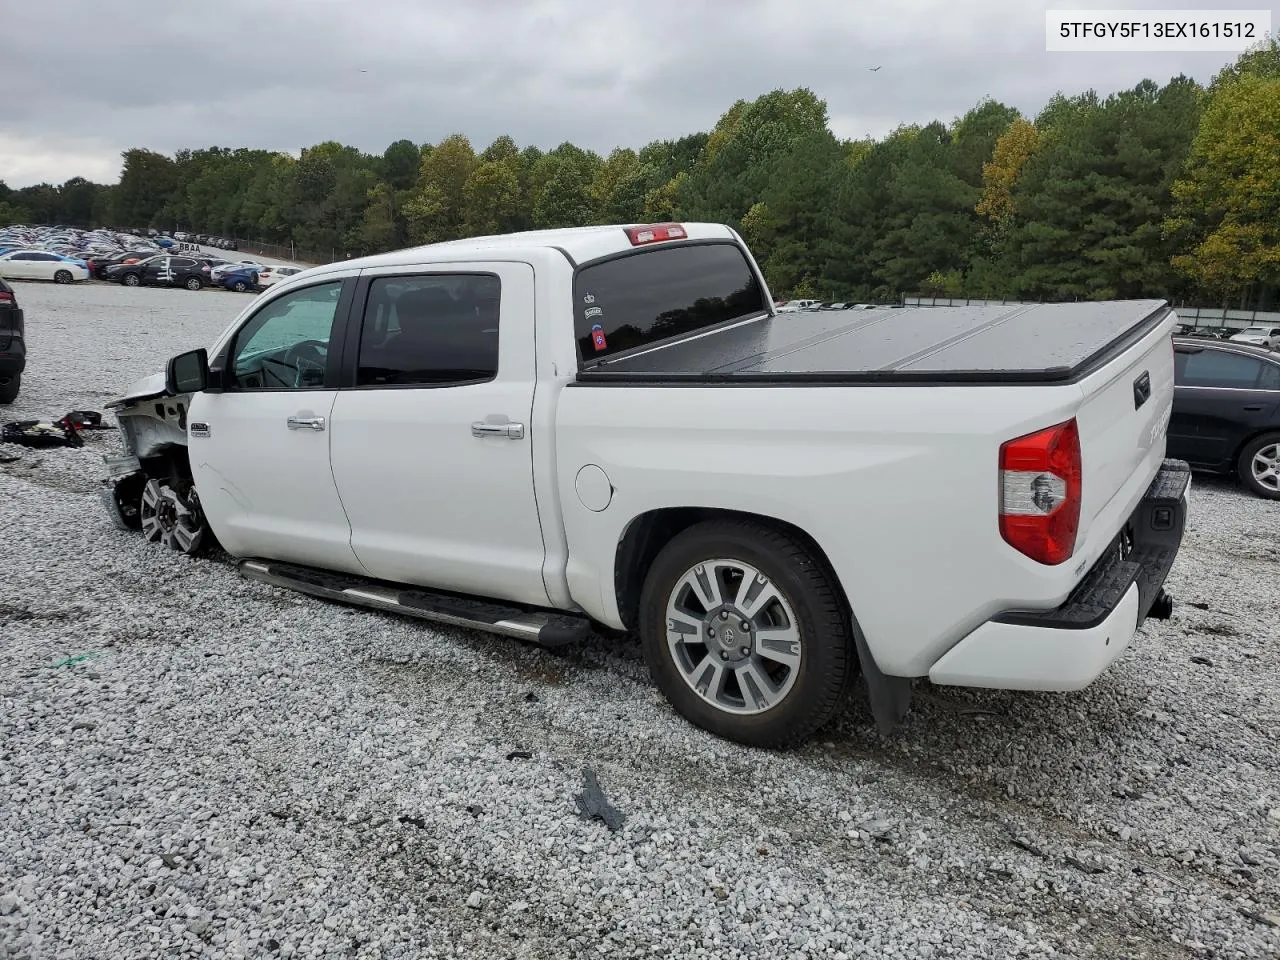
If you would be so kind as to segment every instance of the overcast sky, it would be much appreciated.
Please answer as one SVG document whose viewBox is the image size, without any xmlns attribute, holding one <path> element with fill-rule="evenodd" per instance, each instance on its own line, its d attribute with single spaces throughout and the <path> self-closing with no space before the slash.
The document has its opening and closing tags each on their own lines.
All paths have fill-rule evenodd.
<svg viewBox="0 0 1280 960">
<path fill-rule="evenodd" d="M 102 6 L 75 0 L 14 1 L 0 19 L 0 178 L 15 187 L 79 175 L 106 183 L 118 178 L 121 150 L 138 145 L 169 153 L 184 147 L 247 146 L 291 151 L 331 138 L 376 153 L 395 140 L 432 141 L 462 131 L 478 150 L 503 132 L 546 149 L 566 140 L 601 152 L 710 128 L 735 99 L 750 99 L 775 88 L 810 87 L 828 103 L 833 131 L 844 137 L 881 136 L 901 123 L 950 121 L 988 95 L 1033 116 L 1055 91 L 1112 93 L 1148 77 L 1162 83 L 1183 72 L 1205 83 L 1234 53 L 1045 53 L 1045 9 L 1266 7 L 1271 2 L 1124 2 L 1016 0 L 344 0 L 195 0 Z"/>
</svg>

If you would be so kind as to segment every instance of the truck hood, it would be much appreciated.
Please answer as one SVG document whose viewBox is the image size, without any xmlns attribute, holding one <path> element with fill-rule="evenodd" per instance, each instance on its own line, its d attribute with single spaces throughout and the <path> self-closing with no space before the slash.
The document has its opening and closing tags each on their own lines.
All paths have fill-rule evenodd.
<svg viewBox="0 0 1280 960">
<path fill-rule="evenodd" d="M 105 407 L 109 409 L 142 400 L 165 396 L 167 392 L 166 387 L 166 376 L 163 372 L 140 379 L 130 386 L 125 394 L 106 403 Z"/>
</svg>

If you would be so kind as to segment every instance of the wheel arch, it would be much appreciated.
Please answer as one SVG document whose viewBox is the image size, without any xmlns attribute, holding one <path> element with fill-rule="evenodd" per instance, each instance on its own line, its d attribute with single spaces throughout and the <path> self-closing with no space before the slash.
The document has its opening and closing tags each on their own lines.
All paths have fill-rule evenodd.
<svg viewBox="0 0 1280 960">
<path fill-rule="evenodd" d="M 1280 425 L 1270 425 L 1252 431 L 1246 434 L 1242 440 L 1238 443 L 1233 452 L 1225 473 L 1234 473 L 1238 467 L 1240 458 L 1244 451 L 1251 443 L 1268 434 L 1275 434 L 1280 436 Z"/>
<path fill-rule="evenodd" d="M 616 548 L 614 567 L 614 587 L 620 618 L 629 631 L 637 628 L 641 590 L 652 563 L 664 546 L 680 533 L 698 523 L 709 520 L 738 520 L 759 523 L 781 530 L 801 541 L 823 565 L 835 588 L 845 614 L 851 616 L 849 601 L 828 557 L 816 540 L 800 527 L 774 517 L 740 510 L 703 507 L 668 507 L 650 510 L 636 516 L 627 524 Z"/>
<path fill-rule="evenodd" d="M 908 710 L 911 697 L 911 678 L 885 675 L 878 667 L 853 610 L 843 584 L 821 544 L 804 529 L 776 517 L 733 509 L 685 506 L 656 508 L 637 515 L 625 527 L 616 548 L 613 580 L 619 616 L 628 631 L 638 629 L 640 596 L 648 572 L 661 549 L 680 533 L 698 523 L 708 520 L 741 520 L 767 525 L 797 539 L 821 565 L 837 597 L 844 618 L 854 638 L 860 666 L 866 683 L 870 706 L 881 733 L 887 735 L 895 730 Z"/>
</svg>

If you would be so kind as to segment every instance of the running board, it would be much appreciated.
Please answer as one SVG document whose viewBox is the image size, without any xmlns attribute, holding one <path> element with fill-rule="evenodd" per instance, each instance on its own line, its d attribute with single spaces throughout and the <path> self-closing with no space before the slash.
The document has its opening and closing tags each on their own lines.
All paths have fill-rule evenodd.
<svg viewBox="0 0 1280 960">
<path fill-rule="evenodd" d="M 592 625 L 586 618 L 556 611 L 534 610 L 489 601 L 446 594 L 381 582 L 366 578 L 273 561 L 240 560 L 237 570 L 245 578 L 342 603 L 411 616 L 434 622 L 479 630 L 532 642 L 545 647 L 561 647 L 581 640 L 592 632 Z"/>
</svg>

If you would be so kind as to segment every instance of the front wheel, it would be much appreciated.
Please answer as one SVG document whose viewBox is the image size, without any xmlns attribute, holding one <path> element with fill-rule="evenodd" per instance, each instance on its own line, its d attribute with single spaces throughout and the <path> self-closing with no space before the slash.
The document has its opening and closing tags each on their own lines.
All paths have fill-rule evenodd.
<svg viewBox="0 0 1280 960">
<path fill-rule="evenodd" d="M 777 748 L 801 742 L 827 723 L 844 697 L 855 670 L 853 638 L 831 575 L 801 540 L 767 525 L 746 521 L 706 521 L 689 528 L 671 540 L 655 559 L 646 579 L 641 598 L 640 633 L 645 655 L 656 684 L 683 718 L 719 736 L 751 746 Z"/>
<path fill-rule="evenodd" d="M 1262 435 L 1245 445 L 1240 454 L 1237 464 L 1237 470 L 1242 483 L 1255 495 L 1269 499 L 1280 499 L 1280 433 L 1273 432 Z"/>
<path fill-rule="evenodd" d="M 188 290 L 195 291 L 199 291 L 203 285 L 201 280 L 197 277 L 192 276 L 185 281 L 185 286 Z"/>
<path fill-rule="evenodd" d="M 233 284 L 233 290 L 239 293 L 243 293 L 248 290 L 248 286 L 246 282 L 240 279 Z"/>
<path fill-rule="evenodd" d="M 73 282 L 73 276 L 69 270 L 61 269 L 54 273 L 54 282 L 60 284 L 67 284 Z"/>
</svg>

